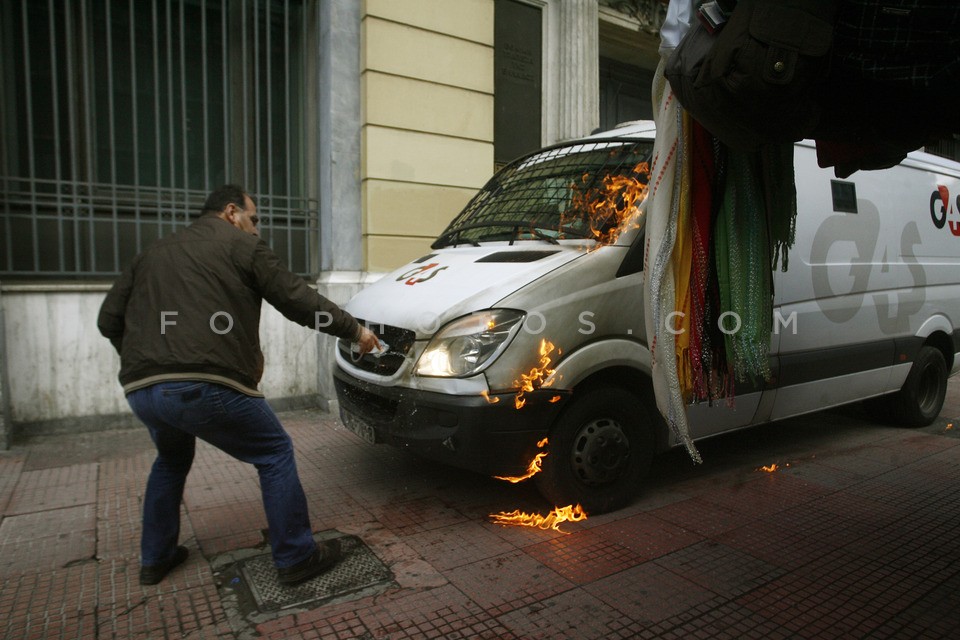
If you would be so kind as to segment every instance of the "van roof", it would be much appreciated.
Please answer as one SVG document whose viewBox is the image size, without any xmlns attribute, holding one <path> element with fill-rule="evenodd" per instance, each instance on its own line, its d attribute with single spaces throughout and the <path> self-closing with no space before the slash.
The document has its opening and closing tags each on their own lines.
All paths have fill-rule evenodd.
<svg viewBox="0 0 960 640">
<path fill-rule="evenodd" d="M 569 142 L 574 143 L 588 140 L 618 138 L 654 138 L 656 129 L 655 122 L 651 120 L 637 120 L 621 123 L 612 129 L 596 133 L 581 139 Z M 903 163 L 911 166 L 926 165 L 922 168 L 950 174 L 960 178 L 960 162 L 918 150 L 909 153 Z M 812 147 L 816 143 L 812 140 L 803 140 L 797 144 Z"/>
</svg>

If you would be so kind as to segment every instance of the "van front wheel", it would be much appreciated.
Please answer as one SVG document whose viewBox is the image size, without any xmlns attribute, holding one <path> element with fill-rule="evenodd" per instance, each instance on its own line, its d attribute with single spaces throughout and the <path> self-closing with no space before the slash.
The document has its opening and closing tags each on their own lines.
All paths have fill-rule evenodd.
<svg viewBox="0 0 960 640">
<path fill-rule="evenodd" d="M 939 415 L 945 399 L 948 374 L 946 362 L 942 353 L 934 347 L 927 345 L 921 348 L 900 391 L 890 397 L 892 412 L 898 423 L 910 427 L 922 427 L 931 424 Z"/>
<path fill-rule="evenodd" d="M 638 396 L 624 389 L 599 387 L 588 390 L 579 396 L 575 393 L 572 401 L 557 421 L 550 435 L 541 471 L 535 478 L 539 492 L 555 506 L 581 505 L 588 514 L 598 514 L 619 509 L 627 504 L 639 489 L 639 482 L 648 471 L 653 456 L 654 440 L 646 408 Z"/>
</svg>

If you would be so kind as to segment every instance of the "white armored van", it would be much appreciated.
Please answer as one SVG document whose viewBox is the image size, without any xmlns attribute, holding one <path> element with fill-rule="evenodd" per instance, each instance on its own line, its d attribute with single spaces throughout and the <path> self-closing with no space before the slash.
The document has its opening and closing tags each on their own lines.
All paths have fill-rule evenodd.
<svg viewBox="0 0 960 640">
<path fill-rule="evenodd" d="M 548 452 L 535 479 L 543 495 L 555 505 L 581 504 L 589 514 L 623 507 L 640 488 L 653 454 L 678 444 L 658 414 L 650 387 L 650 358 L 643 313 L 643 220 L 615 229 L 616 221 L 577 215 L 579 188 L 609 177 L 647 181 L 642 171 L 653 149 L 654 125 L 647 121 L 541 151 L 511 163 L 492 178 L 432 245 L 432 251 L 359 292 L 345 307 L 389 345 L 384 354 L 357 356 L 346 342 L 338 344 L 335 383 L 343 424 L 370 442 L 401 446 L 429 459 L 491 475 L 520 476 L 537 453 Z M 897 167 L 881 171 L 860 171 L 845 181 L 818 167 L 813 143 L 796 144 L 797 232 L 786 272 L 776 271 L 770 381 L 757 385 L 738 383 L 733 409 L 723 402 L 689 406 L 690 433 L 694 439 L 870 398 L 902 424 L 916 426 L 932 423 L 942 408 L 947 378 L 960 369 L 960 163 L 914 152 Z"/>
</svg>

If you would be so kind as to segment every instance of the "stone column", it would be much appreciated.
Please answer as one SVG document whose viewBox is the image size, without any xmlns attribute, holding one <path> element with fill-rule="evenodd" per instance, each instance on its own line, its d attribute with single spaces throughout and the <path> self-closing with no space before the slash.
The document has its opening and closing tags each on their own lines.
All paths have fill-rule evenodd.
<svg viewBox="0 0 960 640">
<path fill-rule="evenodd" d="M 543 141 L 545 145 L 590 134 L 599 124 L 599 64 L 598 5 L 597 0 L 549 0 L 544 12 L 545 27 L 544 32 L 544 78 Z"/>
<path fill-rule="evenodd" d="M 319 55 L 320 59 L 318 95 L 320 148 L 318 161 L 320 209 L 320 277 L 316 284 L 320 293 L 338 304 L 343 304 L 360 289 L 363 265 L 361 183 L 361 142 L 360 35 L 362 3 L 351 0 L 331 0 L 320 3 L 319 28 Z M 317 341 L 318 373 L 318 392 L 328 409 L 335 409 L 335 394 L 331 372 L 335 357 L 335 339 L 322 333 Z"/>
<path fill-rule="evenodd" d="M 321 271 L 360 271 L 362 267 L 362 222 L 360 177 L 361 159 L 360 36 L 361 4 L 352 0 L 332 0 L 320 4 L 320 75 L 318 91 L 320 139 L 319 166 L 321 250 Z"/>
<path fill-rule="evenodd" d="M 12 439 L 12 426 L 10 421 L 9 390 L 6 354 L 6 338 L 3 307 L 2 300 L 2 293 L 0 293 L 0 450 L 5 450 L 9 449 Z"/>
</svg>

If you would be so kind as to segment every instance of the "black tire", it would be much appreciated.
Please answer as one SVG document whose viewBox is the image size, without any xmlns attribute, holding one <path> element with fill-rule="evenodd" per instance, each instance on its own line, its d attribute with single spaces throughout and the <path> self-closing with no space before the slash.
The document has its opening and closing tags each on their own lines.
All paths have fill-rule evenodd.
<svg viewBox="0 0 960 640">
<path fill-rule="evenodd" d="M 596 387 L 575 395 L 552 428 L 546 448 L 548 453 L 542 464 L 542 471 L 534 477 L 540 493 L 555 506 L 581 505 L 588 515 L 613 511 L 627 505 L 639 490 L 641 480 L 649 470 L 653 456 L 655 440 L 647 409 L 639 396 L 625 389 Z"/>
<path fill-rule="evenodd" d="M 948 375 L 946 361 L 941 351 L 926 344 L 920 350 L 900 391 L 889 397 L 891 413 L 898 424 L 909 427 L 922 427 L 931 424 L 939 415 L 945 399 Z"/>
</svg>

